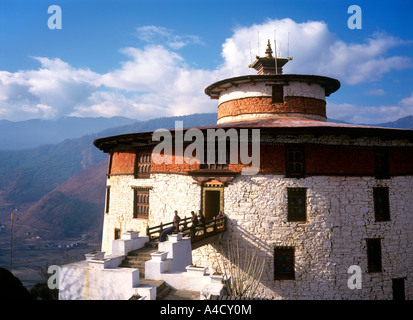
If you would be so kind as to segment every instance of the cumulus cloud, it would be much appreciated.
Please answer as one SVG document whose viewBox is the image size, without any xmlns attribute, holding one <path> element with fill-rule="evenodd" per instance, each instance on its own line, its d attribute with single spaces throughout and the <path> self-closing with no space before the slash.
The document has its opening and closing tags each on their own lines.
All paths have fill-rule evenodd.
<svg viewBox="0 0 413 320">
<path fill-rule="evenodd" d="M 298 23 L 290 19 L 274 20 L 269 19 L 261 23 L 234 29 L 232 36 L 226 39 L 222 45 L 222 63 L 212 70 L 195 67 L 193 61 L 187 61 L 179 53 L 179 49 L 191 45 L 202 45 L 201 39 L 194 35 L 177 35 L 174 30 L 156 26 L 143 26 L 136 29 L 136 36 L 141 42 L 143 46 L 122 48 L 125 59 L 116 69 L 100 74 L 87 69 L 75 68 L 58 58 L 35 57 L 41 66 L 35 70 L 26 70 L 14 72 L 0 71 L 0 119 L 21 120 L 32 118 L 50 119 L 66 115 L 87 116 L 103 116 L 107 117 L 120 115 L 143 120 L 161 116 L 183 115 L 198 112 L 217 112 L 217 103 L 204 94 L 205 87 L 218 80 L 228 77 L 256 73 L 247 66 L 254 60 L 256 55 L 264 55 L 267 40 L 270 39 L 274 50 L 274 33 L 277 40 L 277 55 L 285 57 L 289 55 L 295 58 L 284 67 L 284 73 L 320 74 L 337 78 L 343 83 L 351 86 L 377 80 L 393 70 L 401 70 L 411 66 L 411 58 L 402 56 L 393 56 L 389 54 L 390 50 L 407 43 L 397 38 L 383 33 L 377 33 L 361 43 L 345 43 L 329 30 L 327 24 L 321 21 L 310 21 Z M 364 107 L 362 113 L 359 106 L 331 104 L 332 116 L 341 119 L 354 119 L 354 113 L 360 114 L 358 121 L 371 119 L 371 114 L 380 114 L 384 117 L 406 113 L 412 106 L 411 97 L 402 100 L 394 106 Z M 375 90 L 364 94 L 381 95 L 384 91 Z"/>
<path fill-rule="evenodd" d="M 145 119 L 161 116 L 183 115 L 198 112 L 216 112 L 216 103 L 211 102 L 203 91 L 206 86 L 213 82 L 215 71 L 190 68 L 180 55 L 160 45 L 149 45 L 142 49 L 134 48 L 126 48 L 121 51 L 131 59 L 122 64 L 120 68 L 112 72 L 102 75 L 101 79 L 104 86 L 135 93 L 135 103 L 130 111 L 136 110 L 134 118 Z"/>
<path fill-rule="evenodd" d="M 410 96 L 402 99 L 393 105 L 366 106 L 362 105 L 344 103 L 342 104 L 337 104 L 333 102 L 328 102 L 327 107 L 327 117 L 333 119 L 344 119 L 349 122 L 354 123 L 373 124 L 390 122 L 406 116 L 413 115 L 413 91 Z"/>
<path fill-rule="evenodd" d="M 327 24 L 321 21 L 311 21 L 299 23 L 287 18 L 280 20 L 268 20 L 262 24 L 237 28 L 232 37 L 227 39 L 223 45 L 222 55 L 224 59 L 224 67 L 232 69 L 234 75 L 239 74 L 251 73 L 247 66 L 258 55 L 263 56 L 268 39 L 275 50 L 274 38 L 277 42 L 277 56 L 284 57 L 293 56 L 293 62 L 288 63 L 284 68 L 284 73 L 317 74 L 338 78 L 341 82 L 352 85 L 378 80 L 385 74 L 393 70 L 400 70 L 412 66 L 411 58 L 403 56 L 385 56 L 390 49 L 406 44 L 407 42 L 384 33 L 376 33 L 362 43 L 347 43 L 337 38 L 337 36 L 329 31 Z"/>
<path fill-rule="evenodd" d="M 4 71 L 0 71 L 0 118 L 15 120 L 23 120 L 33 118 L 37 118 L 48 119 L 66 115 L 70 113 L 75 105 L 85 100 L 95 90 L 100 86 L 99 80 L 100 76 L 92 71 L 83 69 L 75 69 L 65 62 L 57 58 L 53 59 L 41 57 L 34 57 L 40 62 L 41 66 L 38 70 L 19 71 L 12 73 Z"/>
</svg>

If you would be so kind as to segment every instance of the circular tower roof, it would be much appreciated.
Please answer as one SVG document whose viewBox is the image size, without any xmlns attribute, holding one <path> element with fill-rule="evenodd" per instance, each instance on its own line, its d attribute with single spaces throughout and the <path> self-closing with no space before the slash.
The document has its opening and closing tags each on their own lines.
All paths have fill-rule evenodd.
<svg viewBox="0 0 413 320">
<path fill-rule="evenodd" d="M 219 99 L 218 114 L 218 123 L 245 121 L 270 118 L 289 117 L 326 121 L 326 104 L 325 97 L 336 91 L 340 88 L 340 82 L 332 78 L 314 75 L 282 74 L 282 68 L 291 58 L 273 58 L 270 43 L 268 43 L 265 57 L 257 57 L 256 61 L 248 66 L 257 70 L 259 75 L 248 75 L 225 79 L 212 84 L 205 89 L 205 93 L 212 99 Z"/>
</svg>

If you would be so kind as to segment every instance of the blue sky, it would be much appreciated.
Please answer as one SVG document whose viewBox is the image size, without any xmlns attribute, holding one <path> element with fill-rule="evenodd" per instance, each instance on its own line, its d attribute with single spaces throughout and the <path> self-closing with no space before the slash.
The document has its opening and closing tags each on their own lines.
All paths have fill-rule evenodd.
<svg viewBox="0 0 413 320">
<path fill-rule="evenodd" d="M 63 116 L 124 116 L 141 120 L 157 117 L 217 111 L 217 100 L 209 100 L 203 89 L 210 84 L 221 79 L 256 72 L 246 67 L 257 53 L 263 54 L 267 39 L 277 35 L 277 45 L 280 56 L 292 55 L 293 59 L 284 68 L 285 73 L 319 74 L 336 78 L 341 82 L 341 89 L 327 98 L 328 117 L 358 123 L 377 123 L 395 120 L 401 117 L 413 114 L 413 25 L 411 17 L 413 1 L 306 1 L 302 0 L 253 2 L 241 0 L 201 1 L 135 0 L 131 1 L 87 0 L 1 0 L 0 5 L 0 119 L 17 121 L 35 118 L 52 119 Z M 62 11 L 62 29 L 49 30 L 47 22 L 51 15 L 47 11 L 50 5 L 59 5 Z M 361 7 L 362 29 L 349 29 L 347 22 L 351 15 L 346 11 L 353 3 Z"/>
</svg>

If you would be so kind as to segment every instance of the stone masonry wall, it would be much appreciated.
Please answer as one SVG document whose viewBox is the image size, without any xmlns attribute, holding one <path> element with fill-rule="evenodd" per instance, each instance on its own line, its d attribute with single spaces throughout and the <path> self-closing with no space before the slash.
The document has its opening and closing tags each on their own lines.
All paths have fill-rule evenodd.
<svg viewBox="0 0 413 320">
<path fill-rule="evenodd" d="M 229 219 L 229 229 L 219 243 L 193 250 L 193 260 L 196 264 L 208 266 L 213 269 L 217 266 L 215 256 L 220 253 L 228 238 L 240 240 L 241 253 L 249 246 L 259 246 L 261 259 L 266 257 L 266 265 L 259 292 L 267 297 L 277 299 L 392 299 L 392 278 L 406 278 L 406 299 L 413 299 L 412 267 L 413 263 L 413 234 L 413 208 L 411 204 L 413 185 L 413 177 L 397 177 L 387 180 L 377 180 L 371 177 L 313 177 L 302 179 L 287 179 L 282 176 L 272 175 L 259 175 L 254 177 L 238 176 L 224 191 L 224 210 Z M 295 280 L 274 280 L 274 262 L 273 251 L 275 246 L 287 246 L 295 248 Z M 307 222 L 287 222 L 287 187 L 307 187 Z M 376 185 L 389 187 L 390 221 L 375 222 L 373 204 L 373 189 Z M 366 238 L 381 238 L 383 272 L 367 273 Z M 362 271 L 362 289 L 349 289 L 347 283 L 350 276 L 347 271 L 351 265 L 359 265 Z"/>
<path fill-rule="evenodd" d="M 102 244 L 102 251 L 111 252 L 112 241 L 114 240 L 114 229 L 117 228 L 123 231 L 131 230 L 138 231 L 142 234 L 146 234 L 146 230 L 147 226 L 155 226 L 161 223 L 167 223 L 172 222 L 174 214 L 174 210 L 178 210 L 178 213 L 181 218 L 190 217 L 190 212 L 195 211 L 200 209 L 200 200 L 201 188 L 195 184 L 193 179 L 187 175 L 167 174 L 151 174 L 151 178 L 145 179 L 135 179 L 133 175 L 115 175 L 110 177 L 107 181 L 107 186 L 111 188 L 108 214 L 105 213 L 104 220 Z M 133 218 L 133 187 L 150 187 L 149 195 L 149 218 Z"/>
<path fill-rule="evenodd" d="M 220 104 L 218 108 L 218 123 L 224 122 L 225 118 L 249 114 L 253 115 L 262 113 L 265 114 L 281 115 L 286 114 L 300 114 L 303 118 L 305 115 L 316 116 L 326 119 L 326 102 L 323 100 L 305 97 L 285 97 L 284 103 L 273 103 L 271 97 L 249 97 L 241 99 L 227 101 Z"/>
<path fill-rule="evenodd" d="M 263 136 L 261 150 L 261 173 L 254 176 L 237 176 L 224 189 L 224 212 L 229 220 L 229 229 L 220 241 L 193 251 L 193 263 L 210 266 L 212 272 L 217 266 L 215 258 L 221 258 L 221 246 L 226 244 L 228 239 L 238 238 L 243 249 L 250 245 L 259 248 L 261 258 L 266 258 L 266 266 L 259 290 L 264 296 L 276 299 L 392 299 L 392 279 L 405 278 L 406 299 L 413 299 L 413 279 L 412 275 L 413 255 L 413 204 L 412 147 L 408 141 L 382 141 L 378 139 L 359 138 L 345 141 L 338 137 L 323 137 L 301 136 L 299 141 L 305 144 L 306 170 L 310 175 L 302 179 L 286 178 L 284 174 L 285 156 L 285 143 L 291 143 L 291 138 L 279 136 L 276 141 L 270 137 Z M 151 173 L 150 178 L 134 178 L 132 167 L 133 152 L 124 153 L 112 157 L 112 175 L 108 176 L 107 185 L 110 189 L 109 211 L 105 214 L 102 247 L 102 251 L 110 252 L 115 228 L 145 232 L 147 227 L 172 222 L 174 209 L 183 218 L 201 207 L 201 188 L 187 172 L 163 172 Z M 295 247 L 295 280 L 274 280 L 274 260 L 273 253 L 276 246 Z M 287 187 L 307 188 L 307 218 L 305 222 L 287 222 Z M 373 176 L 374 164 L 373 146 L 389 146 L 390 172 L 397 175 L 387 179 L 377 179 Z M 374 216 L 373 187 L 385 187 L 389 188 L 390 221 L 376 222 Z M 149 219 L 133 218 L 133 187 L 150 187 Z M 382 272 L 367 273 L 367 256 L 366 239 L 380 238 L 382 253 Z M 351 265 L 361 266 L 362 274 L 362 289 L 348 289 L 347 282 L 350 276 L 347 272 Z M 350 168 L 355 176 L 348 175 Z M 337 146 L 340 142 L 347 146 Z"/>
<path fill-rule="evenodd" d="M 317 176 L 300 179 L 288 179 L 281 175 L 257 175 L 251 177 L 238 175 L 224 190 L 224 211 L 229 219 L 229 229 L 219 243 L 205 246 L 193 251 L 194 264 L 209 266 L 213 271 L 216 267 L 216 255 L 220 260 L 221 245 L 226 245 L 227 238 L 239 238 L 241 248 L 251 245 L 260 247 L 260 257 L 266 257 L 266 266 L 259 292 L 268 297 L 278 299 L 392 299 L 392 278 L 406 278 L 406 298 L 413 299 L 412 267 L 413 263 L 413 209 L 411 205 L 413 182 L 412 176 L 402 176 L 378 181 L 373 177 L 339 177 Z M 200 209 L 201 189 L 189 176 L 173 174 L 153 174 L 150 179 L 135 179 L 131 176 L 113 176 L 108 183 L 112 189 L 111 194 L 109 213 L 105 215 L 105 226 L 102 250 L 108 252 L 112 242 L 114 228 L 125 230 L 139 230 L 144 233 L 148 222 L 150 226 L 171 221 L 174 210 L 178 210 L 181 217 L 189 216 L 190 211 Z M 295 248 L 295 280 L 273 280 L 273 251 L 275 246 L 290 246 Z M 287 187 L 307 187 L 307 222 L 287 222 Z M 132 186 L 152 186 L 150 193 L 150 219 L 133 219 L 133 197 Z M 376 222 L 374 218 L 373 199 L 373 188 L 378 186 L 389 187 L 390 221 Z M 378 273 L 367 273 L 366 238 L 381 238 L 383 271 Z M 362 289 L 349 290 L 347 283 L 350 276 L 347 271 L 351 265 L 359 265 L 362 271 Z"/>
<path fill-rule="evenodd" d="M 284 103 L 272 103 L 272 86 L 264 82 L 250 82 L 236 85 L 223 90 L 219 97 L 218 118 L 218 123 L 237 121 L 250 120 L 262 117 L 287 116 L 307 118 L 326 121 L 326 112 L 325 91 L 323 87 L 317 84 L 297 81 L 293 81 L 283 86 Z"/>
</svg>

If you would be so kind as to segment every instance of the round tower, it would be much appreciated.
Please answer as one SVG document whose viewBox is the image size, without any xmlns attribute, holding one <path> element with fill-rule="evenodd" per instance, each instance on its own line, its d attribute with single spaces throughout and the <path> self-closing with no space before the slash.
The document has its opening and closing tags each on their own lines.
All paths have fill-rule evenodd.
<svg viewBox="0 0 413 320">
<path fill-rule="evenodd" d="M 223 123 L 285 117 L 292 118 L 301 118 L 313 120 L 326 121 L 326 102 L 325 97 L 338 90 L 341 84 L 338 80 L 327 77 L 312 75 L 283 74 L 283 67 L 291 58 L 283 58 L 273 57 L 269 39 L 265 57 L 258 57 L 249 67 L 256 69 L 258 74 L 241 76 L 225 79 L 212 84 L 205 89 L 205 93 L 212 99 L 219 99 L 217 124 Z"/>
<path fill-rule="evenodd" d="M 392 129 L 330 122 L 326 121 L 326 97 L 340 88 L 339 80 L 315 75 L 283 74 L 283 67 L 291 58 L 274 58 L 269 42 L 265 57 L 259 57 L 249 66 L 259 73 L 220 80 L 204 90 L 213 99 L 219 99 L 218 124 L 183 129 L 181 125 L 172 130 L 164 130 L 165 135 L 162 142 L 170 141 L 169 145 L 160 149 L 159 139 L 154 139 L 154 132 L 129 133 L 95 140 L 94 145 L 109 155 L 102 246 L 102 250 L 111 253 L 114 241 L 123 231 L 139 231 L 143 234 L 153 235 L 152 231 L 171 223 L 175 209 L 183 217 L 191 211 L 201 211 L 207 221 L 213 221 L 219 211 L 226 215 L 227 228 L 220 238 L 205 238 L 198 242 L 196 236 L 191 234 L 193 263 L 220 272 L 217 259 L 228 261 L 228 255 L 222 248 L 226 243 L 238 241 L 241 252 L 246 252 L 250 246 L 254 246 L 261 262 L 265 260 L 265 269 L 258 288 L 260 295 L 275 299 L 390 299 L 395 295 L 413 298 L 412 262 L 413 252 L 412 216 L 413 210 L 411 203 L 413 184 L 413 130 Z M 354 290 L 348 269 L 355 266 L 362 272 L 362 289 Z M 225 138 L 227 150 L 208 150 L 208 142 L 217 138 Z M 212 154 L 212 162 L 192 161 L 195 144 L 205 159 Z M 258 167 L 254 174 L 243 174 L 243 168 Z M 248 143 L 240 136 L 248 132 Z M 200 237 L 207 234 L 206 229 L 198 232 Z M 234 140 L 240 147 L 232 148 Z M 188 136 L 200 140 L 191 142 Z M 252 137 L 259 131 L 259 139 Z M 157 162 L 161 155 L 165 161 Z M 236 161 L 231 160 L 235 151 Z"/>
</svg>

